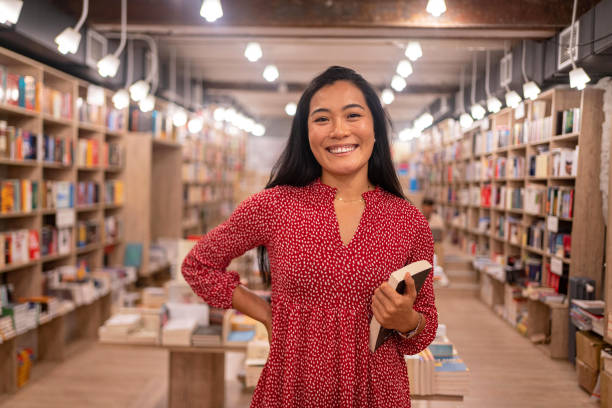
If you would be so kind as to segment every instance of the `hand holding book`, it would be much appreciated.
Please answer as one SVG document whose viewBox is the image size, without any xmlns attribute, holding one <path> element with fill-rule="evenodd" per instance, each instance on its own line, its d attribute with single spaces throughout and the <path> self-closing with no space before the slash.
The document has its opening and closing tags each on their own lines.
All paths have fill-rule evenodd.
<svg viewBox="0 0 612 408">
<path fill-rule="evenodd" d="M 419 314 L 412 308 L 418 293 L 432 269 L 431 265 L 428 261 L 422 260 L 410 264 L 392 273 L 388 281 L 383 283 L 375 291 L 372 301 L 373 316 L 370 325 L 370 350 L 373 352 L 391 336 L 395 330 L 405 333 L 414 329 L 420 324 Z"/>
<path fill-rule="evenodd" d="M 405 289 L 403 294 L 398 293 L 388 282 L 383 282 L 375 291 L 372 300 L 372 308 L 374 316 L 379 323 L 385 328 L 392 329 L 402 332 L 407 332 L 415 328 L 419 318 L 417 313 L 413 308 L 417 293 L 414 280 L 410 274 L 406 274 L 404 279 Z"/>
</svg>

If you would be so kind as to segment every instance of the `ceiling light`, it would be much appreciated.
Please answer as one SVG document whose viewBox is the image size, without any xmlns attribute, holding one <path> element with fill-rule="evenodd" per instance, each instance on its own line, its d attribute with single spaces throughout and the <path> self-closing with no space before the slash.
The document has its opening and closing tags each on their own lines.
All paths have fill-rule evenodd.
<svg viewBox="0 0 612 408">
<path fill-rule="evenodd" d="M 435 17 L 438 17 L 442 15 L 447 9 L 444 0 L 429 0 L 426 9 L 427 12 L 431 14 Z"/>
<path fill-rule="evenodd" d="M 199 133 L 203 128 L 203 119 L 200 117 L 196 117 L 191 119 L 190 119 L 187 126 L 190 133 L 195 134 Z"/>
<path fill-rule="evenodd" d="M 580 67 L 576 67 L 570 71 L 569 75 L 570 79 L 570 87 L 579 90 L 584 89 L 586 85 L 591 79 L 584 70 L 584 69 Z"/>
<path fill-rule="evenodd" d="M 519 94 L 515 91 L 512 91 L 508 89 L 507 93 L 505 95 L 506 104 L 507 106 L 512 108 L 516 108 L 521 101 L 522 99 Z"/>
<path fill-rule="evenodd" d="M 213 117 L 216 122 L 222 122 L 225 118 L 225 110 L 223 107 L 219 107 L 215 109 L 213 113 Z"/>
<path fill-rule="evenodd" d="M 260 137 L 265 135 L 266 130 L 264 126 L 260 124 L 255 124 L 255 125 L 252 132 L 253 135 L 256 136 Z"/>
<path fill-rule="evenodd" d="M 415 41 L 411 41 L 408 45 L 405 52 L 405 56 L 414 62 L 415 61 L 422 57 L 423 53 L 422 54 L 422 49 L 420 43 Z"/>
<path fill-rule="evenodd" d="M 23 5 L 23 1 L 19 0 L 0 0 L 0 23 L 5 24 L 9 23 L 12 24 L 16 24 L 19 18 L 21 10 Z"/>
<path fill-rule="evenodd" d="M 104 89 L 98 86 L 93 85 L 89 85 L 87 89 L 87 104 L 95 106 L 103 106 L 105 103 L 105 98 Z"/>
<path fill-rule="evenodd" d="M 409 141 L 411 137 L 410 130 L 411 129 L 406 128 L 401 131 L 400 131 L 398 136 L 400 141 Z"/>
<path fill-rule="evenodd" d="M 187 116 L 186 112 L 182 109 L 177 109 L 174 113 L 172 119 L 174 126 L 179 127 L 181 127 L 185 125 L 187 121 Z"/>
<path fill-rule="evenodd" d="M 471 127 L 474 121 L 472 117 L 468 114 L 467 113 L 463 113 L 460 117 L 460 124 L 463 129 L 467 129 L 467 128 Z"/>
<path fill-rule="evenodd" d="M 200 11 L 200 15 L 206 19 L 206 21 L 211 22 L 211 23 L 215 21 L 223 16 L 223 12 L 220 0 L 204 0 L 201 7 Z"/>
<path fill-rule="evenodd" d="M 524 98 L 526 99 L 535 100 L 537 97 L 541 92 L 541 91 L 537 84 L 533 81 L 530 81 L 523 84 L 523 90 Z"/>
<path fill-rule="evenodd" d="M 89 0 L 83 0 L 83 6 L 82 13 L 75 27 L 68 27 L 62 31 L 59 35 L 55 37 L 54 41 L 57 45 L 60 53 L 65 54 L 71 53 L 75 54 L 78 50 L 81 37 L 80 30 L 87 17 L 89 5 Z"/>
<path fill-rule="evenodd" d="M 121 110 L 126 108 L 129 106 L 129 102 L 130 98 L 128 91 L 125 89 L 121 89 L 115 93 L 112 98 L 113 106 L 114 104 L 115 109 Z"/>
<path fill-rule="evenodd" d="M 502 106 L 502 102 L 496 97 L 492 96 L 487 99 L 487 109 L 492 113 L 496 113 L 500 111 Z"/>
<path fill-rule="evenodd" d="M 407 84 L 405 80 L 405 79 L 398 75 L 394 75 L 392 80 L 391 82 L 391 86 L 396 92 L 400 92 L 404 90 Z"/>
<path fill-rule="evenodd" d="M 395 97 L 393 91 L 390 89 L 387 88 L 382 91 L 381 97 L 383 104 L 388 105 L 392 103 L 393 103 Z"/>
<path fill-rule="evenodd" d="M 402 60 L 398 63 L 396 71 L 401 77 L 406 78 L 412 74 L 413 73 L 413 69 L 411 64 L 410 61 L 406 60 Z"/>
<path fill-rule="evenodd" d="M 292 116 L 294 116 L 296 113 L 297 109 L 297 105 L 293 102 L 289 102 L 285 107 L 285 111 L 287 115 Z"/>
<path fill-rule="evenodd" d="M 138 102 L 147 96 L 149 92 L 150 87 L 149 83 L 143 80 L 139 80 L 130 86 L 129 89 L 130 95 L 133 101 Z"/>
<path fill-rule="evenodd" d="M 250 62 L 255 62 L 259 60 L 263 55 L 263 53 L 260 45 L 256 42 L 251 42 L 249 43 L 248 43 L 245 50 L 244 55 Z"/>
<path fill-rule="evenodd" d="M 420 131 L 421 131 L 427 128 L 433 124 L 434 119 L 432 115 L 430 113 L 426 112 L 421 115 L 416 119 L 414 124 L 414 128 Z"/>
<path fill-rule="evenodd" d="M 55 39 L 54 42 L 57 44 L 59 52 L 65 55 L 69 53 L 74 54 L 77 52 L 81 38 L 81 34 L 70 27 L 66 27 Z"/>
<path fill-rule="evenodd" d="M 475 104 L 471 106 L 471 115 L 475 120 L 479 120 L 483 119 L 486 114 L 486 111 L 483 106 L 479 104 Z"/>
<path fill-rule="evenodd" d="M 235 120 L 236 115 L 237 117 L 237 113 L 234 108 L 230 108 L 225 111 L 224 120 L 227 122 L 233 123 Z"/>
<path fill-rule="evenodd" d="M 267 66 L 266 66 L 263 72 L 263 76 L 266 81 L 270 82 L 274 82 L 279 76 L 279 72 L 276 66 L 274 65 L 269 65 Z"/>
<path fill-rule="evenodd" d="M 115 77 L 117 71 L 120 64 L 119 58 L 118 58 L 112 54 L 109 54 L 102 58 L 97 64 L 99 74 L 103 77 Z"/>
<path fill-rule="evenodd" d="M 155 99 L 153 95 L 149 94 L 142 98 L 139 103 L 139 107 L 142 112 L 149 112 L 153 110 L 155 106 Z"/>
</svg>

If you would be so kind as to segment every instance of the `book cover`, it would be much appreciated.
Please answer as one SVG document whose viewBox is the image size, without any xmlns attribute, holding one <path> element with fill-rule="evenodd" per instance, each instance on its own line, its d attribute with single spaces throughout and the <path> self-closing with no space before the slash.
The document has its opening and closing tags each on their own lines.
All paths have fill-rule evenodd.
<svg viewBox="0 0 612 408">
<path fill-rule="evenodd" d="M 405 277 L 408 272 L 413 277 L 417 293 L 419 292 L 432 268 L 431 264 L 427 260 L 422 260 L 410 264 L 392 273 L 388 281 L 389 285 L 397 291 L 398 293 L 403 294 L 405 290 Z M 394 332 L 394 330 L 383 328 L 373 315 L 370 324 L 370 337 L 369 346 L 371 351 L 373 352 L 389 338 Z"/>
</svg>

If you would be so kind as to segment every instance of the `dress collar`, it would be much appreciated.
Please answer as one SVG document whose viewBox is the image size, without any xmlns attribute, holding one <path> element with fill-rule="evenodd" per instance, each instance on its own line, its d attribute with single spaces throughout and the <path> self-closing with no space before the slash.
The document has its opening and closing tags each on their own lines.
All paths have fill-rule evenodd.
<svg viewBox="0 0 612 408">
<path fill-rule="evenodd" d="M 315 192 L 319 193 L 326 197 L 335 198 L 337 192 L 337 188 L 328 185 L 321 182 L 320 177 L 311 182 L 311 186 Z M 375 186 L 375 190 L 369 190 L 363 193 L 362 194 L 363 199 L 367 202 L 377 199 L 382 196 L 383 191 L 379 186 Z"/>
</svg>

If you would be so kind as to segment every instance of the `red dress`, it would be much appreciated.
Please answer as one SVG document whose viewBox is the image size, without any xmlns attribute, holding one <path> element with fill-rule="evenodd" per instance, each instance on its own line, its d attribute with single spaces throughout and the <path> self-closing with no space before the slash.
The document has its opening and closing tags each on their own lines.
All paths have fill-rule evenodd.
<svg viewBox="0 0 612 408">
<path fill-rule="evenodd" d="M 437 319 L 431 273 L 414 303 L 414 308 L 426 317 L 426 326 L 420 334 L 407 340 L 395 335 L 372 354 L 368 348 L 372 293 L 394 271 L 408 263 L 425 259 L 433 264 L 433 238 L 426 219 L 414 206 L 380 188 L 364 193 L 365 209 L 356 232 L 348 246 L 342 243 L 334 207 L 336 189 L 317 180 L 306 187 L 278 186 L 255 194 L 240 204 L 228 220 L 205 235 L 184 260 L 182 273 L 195 292 L 213 307 L 231 308 L 232 292 L 239 283 L 239 274 L 225 270 L 231 260 L 256 246 L 266 245 L 270 259 L 272 283 L 272 312 L 273 324 L 270 355 L 253 396 L 251 407 L 282 408 L 410 407 L 408 376 L 403 355 L 417 353 L 427 347 L 436 335 Z"/>
</svg>

